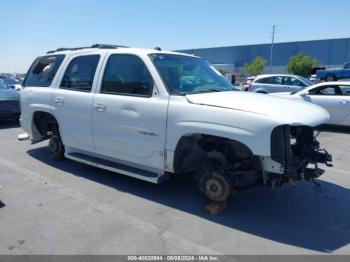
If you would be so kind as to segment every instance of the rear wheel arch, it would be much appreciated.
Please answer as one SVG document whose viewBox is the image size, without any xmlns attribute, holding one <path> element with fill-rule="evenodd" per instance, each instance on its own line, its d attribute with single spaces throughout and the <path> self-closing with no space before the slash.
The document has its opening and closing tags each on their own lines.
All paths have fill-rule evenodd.
<svg viewBox="0 0 350 262">
<path fill-rule="evenodd" d="M 64 159 L 64 155 L 65 151 L 64 145 L 63 145 L 59 130 L 59 125 L 57 120 L 51 113 L 40 111 L 38 111 L 33 114 L 32 123 L 33 143 L 39 142 L 50 138 L 49 144 L 49 148 L 51 153 L 51 159 L 55 161 L 59 161 Z"/>
<path fill-rule="evenodd" d="M 50 138 L 50 133 L 52 134 L 59 135 L 59 124 L 57 120 L 54 115 L 45 111 L 35 111 L 32 116 L 32 129 L 33 137 L 41 137 L 40 141 Z"/>
</svg>

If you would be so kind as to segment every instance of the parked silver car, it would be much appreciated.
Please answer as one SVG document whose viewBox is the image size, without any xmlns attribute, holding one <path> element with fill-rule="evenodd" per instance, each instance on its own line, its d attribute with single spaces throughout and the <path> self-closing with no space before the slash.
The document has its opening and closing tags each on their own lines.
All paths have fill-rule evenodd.
<svg viewBox="0 0 350 262">
<path fill-rule="evenodd" d="M 267 93 L 286 92 L 296 92 L 301 90 L 313 84 L 310 80 L 300 76 L 283 74 L 266 74 L 264 75 L 259 75 L 252 81 L 250 85 L 246 91 L 248 91 L 267 94 Z"/>
</svg>

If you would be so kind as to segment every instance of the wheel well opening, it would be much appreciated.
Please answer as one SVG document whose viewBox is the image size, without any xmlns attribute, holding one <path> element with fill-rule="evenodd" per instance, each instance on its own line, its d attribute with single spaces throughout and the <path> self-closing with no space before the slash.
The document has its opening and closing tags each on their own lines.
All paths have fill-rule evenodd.
<svg viewBox="0 0 350 262">
<path fill-rule="evenodd" d="M 218 160 L 224 165 L 228 167 L 243 162 L 251 160 L 255 158 L 251 150 L 244 144 L 238 141 L 226 138 L 202 134 L 189 134 L 182 137 L 179 141 L 174 154 L 174 170 L 176 173 L 183 172 L 190 172 L 195 170 L 198 163 L 205 158 L 210 158 Z"/>
<path fill-rule="evenodd" d="M 45 112 L 38 111 L 34 113 L 33 118 L 33 132 L 40 136 L 41 136 L 41 141 L 49 138 L 54 134 L 58 135 L 58 130 L 59 126 L 57 120 L 52 114 Z"/>
</svg>

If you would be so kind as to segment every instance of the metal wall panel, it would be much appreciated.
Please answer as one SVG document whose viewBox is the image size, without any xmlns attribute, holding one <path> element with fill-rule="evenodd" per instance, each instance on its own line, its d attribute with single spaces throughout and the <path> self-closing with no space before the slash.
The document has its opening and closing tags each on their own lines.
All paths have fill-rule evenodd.
<svg viewBox="0 0 350 262">
<path fill-rule="evenodd" d="M 321 40 L 298 42 L 280 43 L 276 43 L 274 47 L 273 66 L 280 67 L 286 66 L 290 58 L 295 55 L 301 53 L 309 55 L 320 61 L 322 65 L 341 65 L 350 60 L 350 38 L 341 39 Z M 270 55 L 270 44 L 261 44 L 259 45 L 236 46 L 200 49 L 178 50 L 182 52 L 194 54 L 203 58 L 214 64 L 233 64 L 237 67 L 242 67 L 246 63 L 250 63 L 255 57 L 259 56 L 264 57 L 268 62 Z"/>
</svg>

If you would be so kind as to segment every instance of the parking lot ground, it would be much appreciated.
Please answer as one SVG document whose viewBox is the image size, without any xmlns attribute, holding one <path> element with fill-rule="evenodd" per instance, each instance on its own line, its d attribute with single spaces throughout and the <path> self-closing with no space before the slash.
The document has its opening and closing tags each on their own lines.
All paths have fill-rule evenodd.
<svg viewBox="0 0 350 262">
<path fill-rule="evenodd" d="M 0 254 L 330 254 L 350 254 L 350 153 L 350 129 L 325 127 L 319 137 L 320 142 L 334 155 L 334 168 L 327 168 L 326 174 L 320 178 L 322 187 L 315 190 L 313 183 L 299 182 L 294 189 L 286 186 L 273 190 L 262 187 L 239 193 L 230 200 L 228 207 L 221 216 L 210 216 L 204 212 L 204 199 L 197 191 L 189 179 L 175 178 L 161 185 L 155 185 L 67 160 L 60 162 L 52 162 L 45 142 L 33 145 L 28 141 L 18 142 L 17 137 L 22 131 L 17 124 L 10 122 L 0 122 L 0 199 L 4 205 L 0 209 Z"/>
</svg>

